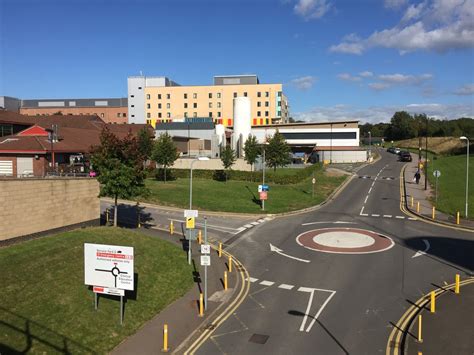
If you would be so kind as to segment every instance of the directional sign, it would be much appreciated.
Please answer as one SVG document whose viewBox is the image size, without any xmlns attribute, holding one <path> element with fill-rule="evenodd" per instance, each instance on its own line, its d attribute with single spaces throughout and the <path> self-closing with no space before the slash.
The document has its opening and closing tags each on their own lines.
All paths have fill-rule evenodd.
<svg viewBox="0 0 474 355">
<path fill-rule="evenodd" d="M 433 176 L 438 178 L 439 177 L 441 176 L 441 172 L 439 170 L 435 170 L 434 172 L 433 170 Z"/>
<path fill-rule="evenodd" d="M 195 227 L 195 218 L 193 217 L 186 217 L 186 228 L 189 229 L 194 229 Z"/>
<path fill-rule="evenodd" d="M 204 254 L 210 254 L 210 245 L 208 244 L 202 244 L 201 247 L 201 253 Z"/>
<path fill-rule="evenodd" d="M 93 292 L 96 293 L 112 295 L 119 296 L 123 296 L 125 295 L 125 291 L 120 289 L 103 287 L 95 286 L 93 288 Z"/>
<path fill-rule="evenodd" d="M 84 243 L 84 257 L 85 285 L 99 286 L 124 290 L 134 290 L 134 248 L 121 246 Z"/>
<path fill-rule="evenodd" d="M 268 196 L 266 191 L 263 191 L 259 193 L 260 200 L 267 200 L 267 198 Z"/>
<path fill-rule="evenodd" d="M 211 259 L 210 255 L 202 255 L 200 256 L 201 266 L 210 266 L 211 264 Z"/>
<path fill-rule="evenodd" d="M 269 191 L 269 186 L 264 184 L 262 185 L 258 185 L 258 192 L 262 192 Z"/>
<path fill-rule="evenodd" d="M 184 210 L 184 217 L 190 217 L 197 218 L 198 216 L 198 210 Z"/>
</svg>

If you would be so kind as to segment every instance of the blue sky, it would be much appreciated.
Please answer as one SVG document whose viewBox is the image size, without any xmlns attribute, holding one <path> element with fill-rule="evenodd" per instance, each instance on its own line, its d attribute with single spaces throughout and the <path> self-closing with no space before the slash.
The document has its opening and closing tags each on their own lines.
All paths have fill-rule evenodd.
<svg viewBox="0 0 474 355">
<path fill-rule="evenodd" d="M 307 120 L 318 120 L 354 118 L 369 122 L 387 121 L 397 109 L 424 113 L 441 118 L 474 117 L 474 0 L 429 0 L 421 1 L 399 0 L 244 0 L 143 0 L 139 1 L 63 0 L 0 0 L 0 94 L 22 98 L 107 97 L 126 97 L 126 76 L 139 74 L 140 70 L 146 75 L 168 76 L 182 85 L 211 84 L 213 75 L 256 73 L 262 82 L 283 83 L 294 117 Z"/>
</svg>

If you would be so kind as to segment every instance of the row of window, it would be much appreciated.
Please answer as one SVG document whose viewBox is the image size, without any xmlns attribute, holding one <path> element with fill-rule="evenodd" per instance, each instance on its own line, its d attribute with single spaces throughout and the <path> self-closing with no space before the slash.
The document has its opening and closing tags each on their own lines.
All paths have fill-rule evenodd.
<svg viewBox="0 0 474 355">
<path fill-rule="evenodd" d="M 262 117 L 262 113 L 261 111 L 257 111 L 257 117 Z M 171 118 L 171 113 L 167 111 L 166 116 L 167 118 Z M 263 112 L 265 113 L 264 117 L 269 117 L 269 111 L 268 111 Z M 188 112 L 184 112 L 184 117 L 186 118 L 190 117 L 189 116 Z M 162 113 L 160 112 L 157 114 L 158 118 L 162 118 Z M 208 117 L 213 117 L 213 112 L 209 112 L 208 115 Z M 198 116 L 197 112 L 193 112 L 193 117 L 198 117 Z M 221 117 L 222 115 L 220 111 L 218 112 L 217 113 L 217 117 Z M 148 112 L 147 114 L 147 118 L 151 118 L 151 113 Z M 281 111 L 278 111 L 277 115 L 280 116 L 281 116 Z"/>
<path fill-rule="evenodd" d="M 269 107 L 270 106 L 270 102 L 269 101 L 265 101 L 264 104 L 265 107 Z M 171 104 L 167 102 L 166 106 L 167 110 L 171 108 Z M 209 101 L 208 106 L 209 108 L 213 108 L 213 103 Z M 257 107 L 262 107 L 262 102 L 258 101 L 257 103 Z M 217 108 L 221 108 L 222 107 L 221 102 L 217 102 Z M 160 103 L 158 103 L 157 107 L 159 108 L 157 109 L 162 109 L 162 104 Z M 193 108 L 198 108 L 198 103 L 193 103 Z M 184 107 L 185 109 L 188 108 L 188 103 L 184 103 Z M 151 104 L 147 104 L 147 109 L 151 109 Z M 281 107 L 281 102 L 278 102 L 278 107 Z M 131 106 L 134 107 L 134 105 Z"/>
<path fill-rule="evenodd" d="M 270 96 L 270 92 L 265 90 L 264 94 L 265 98 Z M 198 97 L 197 93 L 193 93 L 192 97 L 194 98 L 192 99 L 197 99 Z M 208 98 L 210 99 L 214 98 L 212 93 L 208 93 Z M 151 99 L 151 95 L 147 93 L 146 97 L 149 101 Z M 157 97 L 160 101 L 162 98 L 162 94 L 157 94 Z M 184 99 L 188 99 L 188 95 L 189 94 L 185 93 L 183 95 Z M 216 96 L 218 99 L 221 98 L 221 93 L 216 93 Z M 257 92 L 257 97 L 262 97 L 262 92 Z M 171 94 L 166 94 L 166 99 L 171 99 Z M 238 96 L 238 93 L 234 91 L 233 96 L 234 98 Z M 248 92 L 243 92 L 243 96 L 246 97 L 248 96 Z M 278 93 L 278 97 L 281 97 L 282 93 L 280 90 Z M 133 94 L 132 97 L 134 97 Z"/>
<path fill-rule="evenodd" d="M 254 118 L 252 121 L 252 125 L 254 126 L 261 125 L 266 125 L 270 124 L 270 119 L 266 118 L 267 119 L 258 119 Z M 224 119 L 220 118 L 222 119 L 215 119 L 213 120 L 215 124 L 222 124 L 226 122 L 224 121 L 227 121 L 227 125 L 231 125 L 233 124 L 232 119 Z M 164 119 L 160 120 L 155 122 L 156 123 L 165 123 L 174 122 L 170 119 Z M 147 124 L 152 125 L 152 120 L 150 119 L 146 119 Z"/>
</svg>

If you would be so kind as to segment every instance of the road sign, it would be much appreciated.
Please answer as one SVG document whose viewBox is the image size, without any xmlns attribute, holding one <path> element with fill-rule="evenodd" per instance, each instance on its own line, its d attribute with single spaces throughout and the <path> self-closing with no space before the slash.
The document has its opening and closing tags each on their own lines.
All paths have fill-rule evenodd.
<svg viewBox="0 0 474 355">
<path fill-rule="evenodd" d="M 103 287 L 95 286 L 93 288 L 93 292 L 96 293 L 112 295 L 119 296 L 123 296 L 125 295 L 125 291 L 120 289 Z"/>
<path fill-rule="evenodd" d="M 438 178 L 439 177 L 441 176 L 441 172 L 439 170 L 435 170 L 434 172 L 433 170 L 433 176 Z"/>
<path fill-rule="evenodd" d="M 195 227 L 195 218 L 193 217 L 186 217 L 186 228 L 189 229 L 194 229 Z"/>
<path fill-rule="evenodd" d="M 315 184 L 316 183 L 316 179 L 314 178 L 312 178 L 312 184 Z"/>
<path fill-rule="evenodd" d="M 210 245 L 208 244 L 202 244 L 201 247 L 201 253 L 204 254 L 210 254 Z"/>
<path fill-rule="evenodd" d="M 201 266 L 210 266 L 211 264 L 211 259 L 210 255 L 202 255 L 200 256 Z"/>
<path fill-rule="evenodd" d="M 121 246 L 84 243 L 84 257 L 85 285 L 113 288 L 123 290 L 134 290 L 134 248 Z"/>
<path fill-rule="evenodd" d="M 262 185 L 258 185 L 258 192 L 264 192 L 269 191 L 269 186 L 264 184 Z"/>
<path fill-rule="evenodd" d="M 265 191 L 263 191 L 259 193 L 260 197 L 260 200 L 267 200 L 267 192 Z"/>
<path fill-rule="evenodd" d="M 197 218 L 198 216 L 198 210 L 184 210 L 184 217 L 186 218 L 190 217 Z"/>
</svg>

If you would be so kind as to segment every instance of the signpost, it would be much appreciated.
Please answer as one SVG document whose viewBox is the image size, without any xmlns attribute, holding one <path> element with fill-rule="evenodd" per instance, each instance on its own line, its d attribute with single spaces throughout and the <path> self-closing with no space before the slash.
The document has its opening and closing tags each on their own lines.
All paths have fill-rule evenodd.
<svg viewBox="0 0 474 355">
<path fill-rule="evenodd" d="M 193 234 L 195 226 L 195 220 L 198 216 L 198 210 L 194 210 L 188 209 L 190 210 L 184 210 L 184 216 L 186 220 L 187 237 L 186 238 L 188 241 L 188 263 L 191 264 L 191 246 L 193 238 L 195 240 L 196 235 L 195 233 Z"/>
<path fill-rule="evenodd" d="M 210 245 L 208 244 L 207 235 L 207 218 L 204 218 L 204 243 L 201 247 L 201 253 L 205 255 L 201 255 L 201 265 L 204 265 L 204 309 L 207 310 L 207 266 L 210 266 Z M 206 258 L 203 261 L 203 257 L 208 257 Z"/>
<path fill-rule="evenodd" d="M 435 201 L 437 204 L 438 190 L 438 179 L 441 175 L 441 172 L 438 170 L 434 170 L 433 172 L 433 176 L 436 177 L 435 184 Z"/>
<path fill-rule="evenodd" d="M 261 201 L 263 201 L 267 200 L 268 196 L 266 191 L 263 191 L 259 193 L 259 197 Z"/>
<path fill-rule="evenodd" d="M 123 324 L 123 298 L 125 295 L 125 290 L 134 290 L 134 251 L 133 247 L 84 243 L 84 266 L 85 284 L 93 286 L 93 290 L 95 299 L 95 309 L 97 309 L 98 303 L 98 294 L 104 294 L 120 296 L 120 323 Z"/>
</svg>

